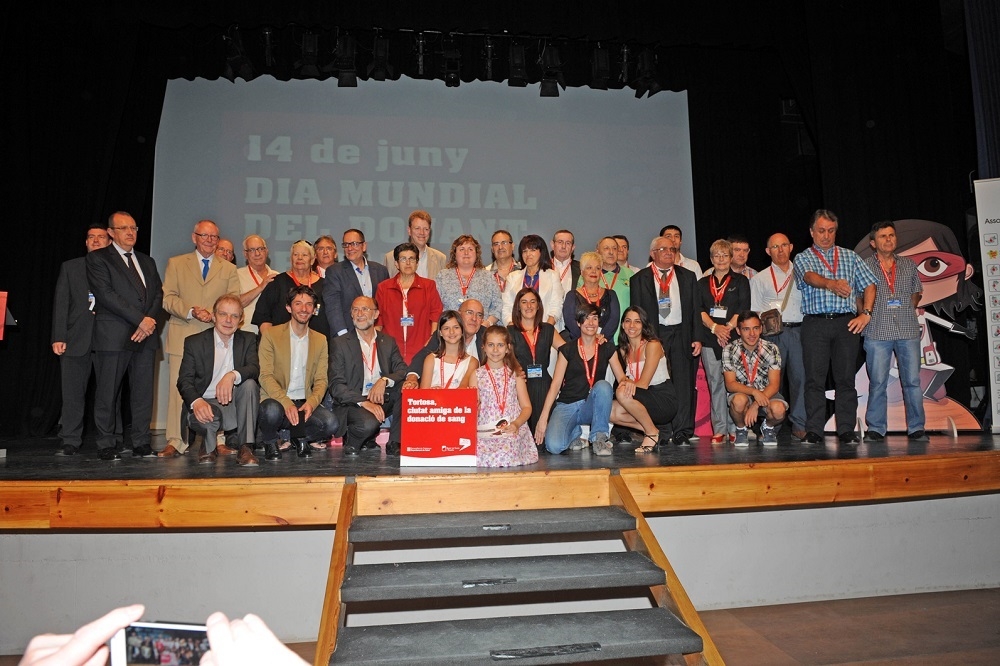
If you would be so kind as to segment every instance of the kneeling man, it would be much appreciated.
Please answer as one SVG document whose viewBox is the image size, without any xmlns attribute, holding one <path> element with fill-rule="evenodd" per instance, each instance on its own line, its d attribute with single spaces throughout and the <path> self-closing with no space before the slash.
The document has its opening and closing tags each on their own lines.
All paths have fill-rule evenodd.
<svg viewBox="0 0 1000 666">
<path fill-rule="evenodd" d="M 760 429 L 762 444 L 773 446 L 777 444 L 776 427 L 784 420 L 788 405 L 779 392 L 781 377 L 781 362 L 780 353 L 776 345 L 761 338 L 762 326 L 758 313 L 752 311 L 745 311 L 737 317 L 737 330 L 740 337 L 732 341 L 723 349 L 722 362 L 726 389 L 729 393 L 730 413 L 737 427 L 735 446 L 748 447 L 748 427 L 752 427 L 760 419 L 764 419 Z"/>
<path fill-rule="evenodd" d="M 258 463 L 253 453 L 259 394 L 258 380 L 259 368 L 256 336 L 240 329 L 244 312 L 237 294 L 225 294 L 216 299 L 213 308 L 214 327 L 185 338 L 177 385 L 178 390 L 189 409 L 187 426 L 204 437 L 204 444 L 199 453 L 199 462 L 213 462 L 219 454 L 238 453 L 238 465 L 254 466 Z M 220 429 L 226 433 L 226 443 L 217 447 L 216 436 Z"/>
<path fill-rule="evenodd" d="M 259 354 L 261 399 L 259 423 L 265 447 L 265 460 L 275 461 L 281 458 L 278 442 L 278 430 L 291 429 L 291 435 L 298 457 L 312 457 L 309 441 L 327 441 L 337 428 L 337 420 L 331 411 L 321 405 L 328 387 L 328 345 L 326 336 L 309 328 L 309 323 L 315 311 L 317 296 L 308 285 L 300 285 L 290 289 L 286 302 L 286 308 L 292 316 L 289 322 L 269 327 L 261 335 Z"/>
<path fill-rule="evenodd" d="M 368 296 L 358 296 L 352 303 L 350 310 L 354 331 L 334 339 L 329 374 L 331 380 L 330 393 L 339 425 L 338 435 L 343 436 L 343 451 L 346 456 L 357 456 L 361 451 L 378 449 L 375 439 L 382 423 L 389 414 L 393 416 L 386 451 L 388 457 L 398 457 L 401 451 L 401 390 L 407 368 L 394 338 L 376 329 L 375 324 L 379 314 L 375 301 Z"/>
</svg>

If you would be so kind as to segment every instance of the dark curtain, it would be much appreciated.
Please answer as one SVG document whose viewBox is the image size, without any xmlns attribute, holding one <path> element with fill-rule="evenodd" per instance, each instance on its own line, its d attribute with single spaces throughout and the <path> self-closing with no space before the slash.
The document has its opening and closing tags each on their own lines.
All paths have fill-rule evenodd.
<svg viewBox="0 0 1000 666">
<path fill-rule="evenodd" d="M 1000 65 L 1000 4 L 992 0 L 965 0 L 966 24 L 968 32 L 968 43 L 977 136 L 978 162 L 978 179 L 1000 178 Z"/>
<path fill-rule="evenodd" d="M 586 10 L 576 2 L 424 3 L 215 2 L 121 3 L 104 0 L 68 8 L 44 2 L 7 4 L 0 42 L 3 128 L 6 261 L 0 262 L 0 289 L 10 292 L 9 306 L 20 322 L 0 344 L 0 434 L 24 436 L 53 433 L 59 414 L 58 363 L 50 348 L 51 301 L 60 262 L 82 254 L 86 226 L 120 209 L 133 212 L 140 226 L 138 249 L 148 251 L 154 148 L 165 87 L 169 78 L 220 78 L 225 64 L 225 36 L 237 23 L 257 70 L 264 73 L 262 27 L 272 26 L 278 58 L 270 74 L 284 81 L 293 76 L 302 36 L 308 30 L 318 33 L 323 54 L 331 54 L 338 33 L 358 35 L 358 75 L 364 79 L 375 28 L 384 29 L 398 74 L 416 76 L 411 33 L 400 29 L 425 30 L 437 50 L 449 42 L 462 53 L 462 80 L 486 78 L 479 44 L 484 34 L 505 34 L 493 78 L 500 81 L 507 75 L 506 47 L 515 38 L 527 47 L 530 80 L 538 81 L 537 53 L 546 44 L 559 46 L 568 86 L 590 83 L 590 52 L 599 40 L 612 51 L 612 87 L 618 87 L 620 48 L 627 45 L 633 58 L 645 48 L 656 54 L 663 87 L 688 92 L 698 246 L 685 252 L 704 258 L 711 241 L 739 230 L 751 239 L 753 265 L 766 266 L 763 243 L 772 231 L 785 230 L 800 250 L 808 245 L 807 220 L 812 209 L 828 206 L 841 216 L 841 243 L 852 246 L 877 218 L 928 218 L 951 225 L 965 239 L 964 212 L 971 204 L 966 175 L 976 168 L 976 141 L 969 64 L 941 44 L 941 7 L 935 0 L 887 1 L 777 0 L 768 4 L 715 0 L 698 3 L 606 2 Z M 980 98 L 992 95 L 984 125 L 992 122 L 993 172 L 996 176 L 997 7 L 986 0 L 966 0 L 972 60 Z M 670 220 L 670 210 L 661 219 L 629 232 L 637 238 L 650 236 Z M 968 389 L 967 372 L 954 378 Z M 438 60 L 427 77 L 440 76 Z"/>
</svg>

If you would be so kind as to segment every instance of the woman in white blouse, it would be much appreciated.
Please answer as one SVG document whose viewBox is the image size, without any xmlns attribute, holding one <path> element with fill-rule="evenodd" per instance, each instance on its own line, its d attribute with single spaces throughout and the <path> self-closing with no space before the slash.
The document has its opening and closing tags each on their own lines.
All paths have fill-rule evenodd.
<svg viewBox="0 0 1000 666">
<path fill-rule="evenodd" d="M 557 273 L 553 270 L 545 241 L 540 236 L 531 234 L 522 238 L 519 244 L 520 261 L 524 268 L 510 272 L 506 280 L 506 285 L 503 293 L 502 322 L 508 326 L 512 321 L 512 313 L 517 293 L 523 288 L 533 288 L 539 295 L 542 301 L 542 307 L 547 322 L 554 325 L 557 331 L 562 330 L 562 309 L 564 294 L 561 282 Z"/>
</svg>

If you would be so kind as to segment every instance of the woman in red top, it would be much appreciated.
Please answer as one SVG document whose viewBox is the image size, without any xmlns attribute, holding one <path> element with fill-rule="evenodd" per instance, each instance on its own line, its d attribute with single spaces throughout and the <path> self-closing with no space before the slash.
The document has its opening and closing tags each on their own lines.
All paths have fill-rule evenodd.
<svg viewBox="0 0 1000 666">
<path fill-rule="evenodd" d="M 417 275 L 418 250 L 415 245 L 407 242 L 396 246 L 393 251 L 393 257 L 399 272 L 395 277 L 381 282 L 376 289 L 375 298 L 380 314 L 376 327 L 395 339 L 405 361 L 408 366 L 414 355 L 424 347 L 437 327 L 443 307 L 435 281 Z"/>
</svg>

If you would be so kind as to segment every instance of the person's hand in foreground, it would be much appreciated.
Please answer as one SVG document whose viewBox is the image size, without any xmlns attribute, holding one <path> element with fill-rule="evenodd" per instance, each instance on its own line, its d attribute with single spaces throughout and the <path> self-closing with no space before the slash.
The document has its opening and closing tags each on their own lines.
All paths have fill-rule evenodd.
<svg viewBox="0 0 1000 666">
<path fill-rule="evenodd" d="M 53 634 L 45 634 L 34 637 L 30 642 L 21 661 L 19 666 L 103 666 L 108 662 L 109 650 L 106 644 L 117 631 L 140 619 L 144 611 L 142 603 L 114 609 L 102 617 L 82 627 L 72 634 L 57 635 Z"/>
<path fill-rule="evenodd" d="M 222 612 L 216 612 L 209 616 L 206 623 L 211 650 L 203 655 L 200 664 L 206 666 L 310 666 L 277 639 L 261 618 L 253 614 L 248 614 L 242 619 L 229 620 Z"/>
</svg>

